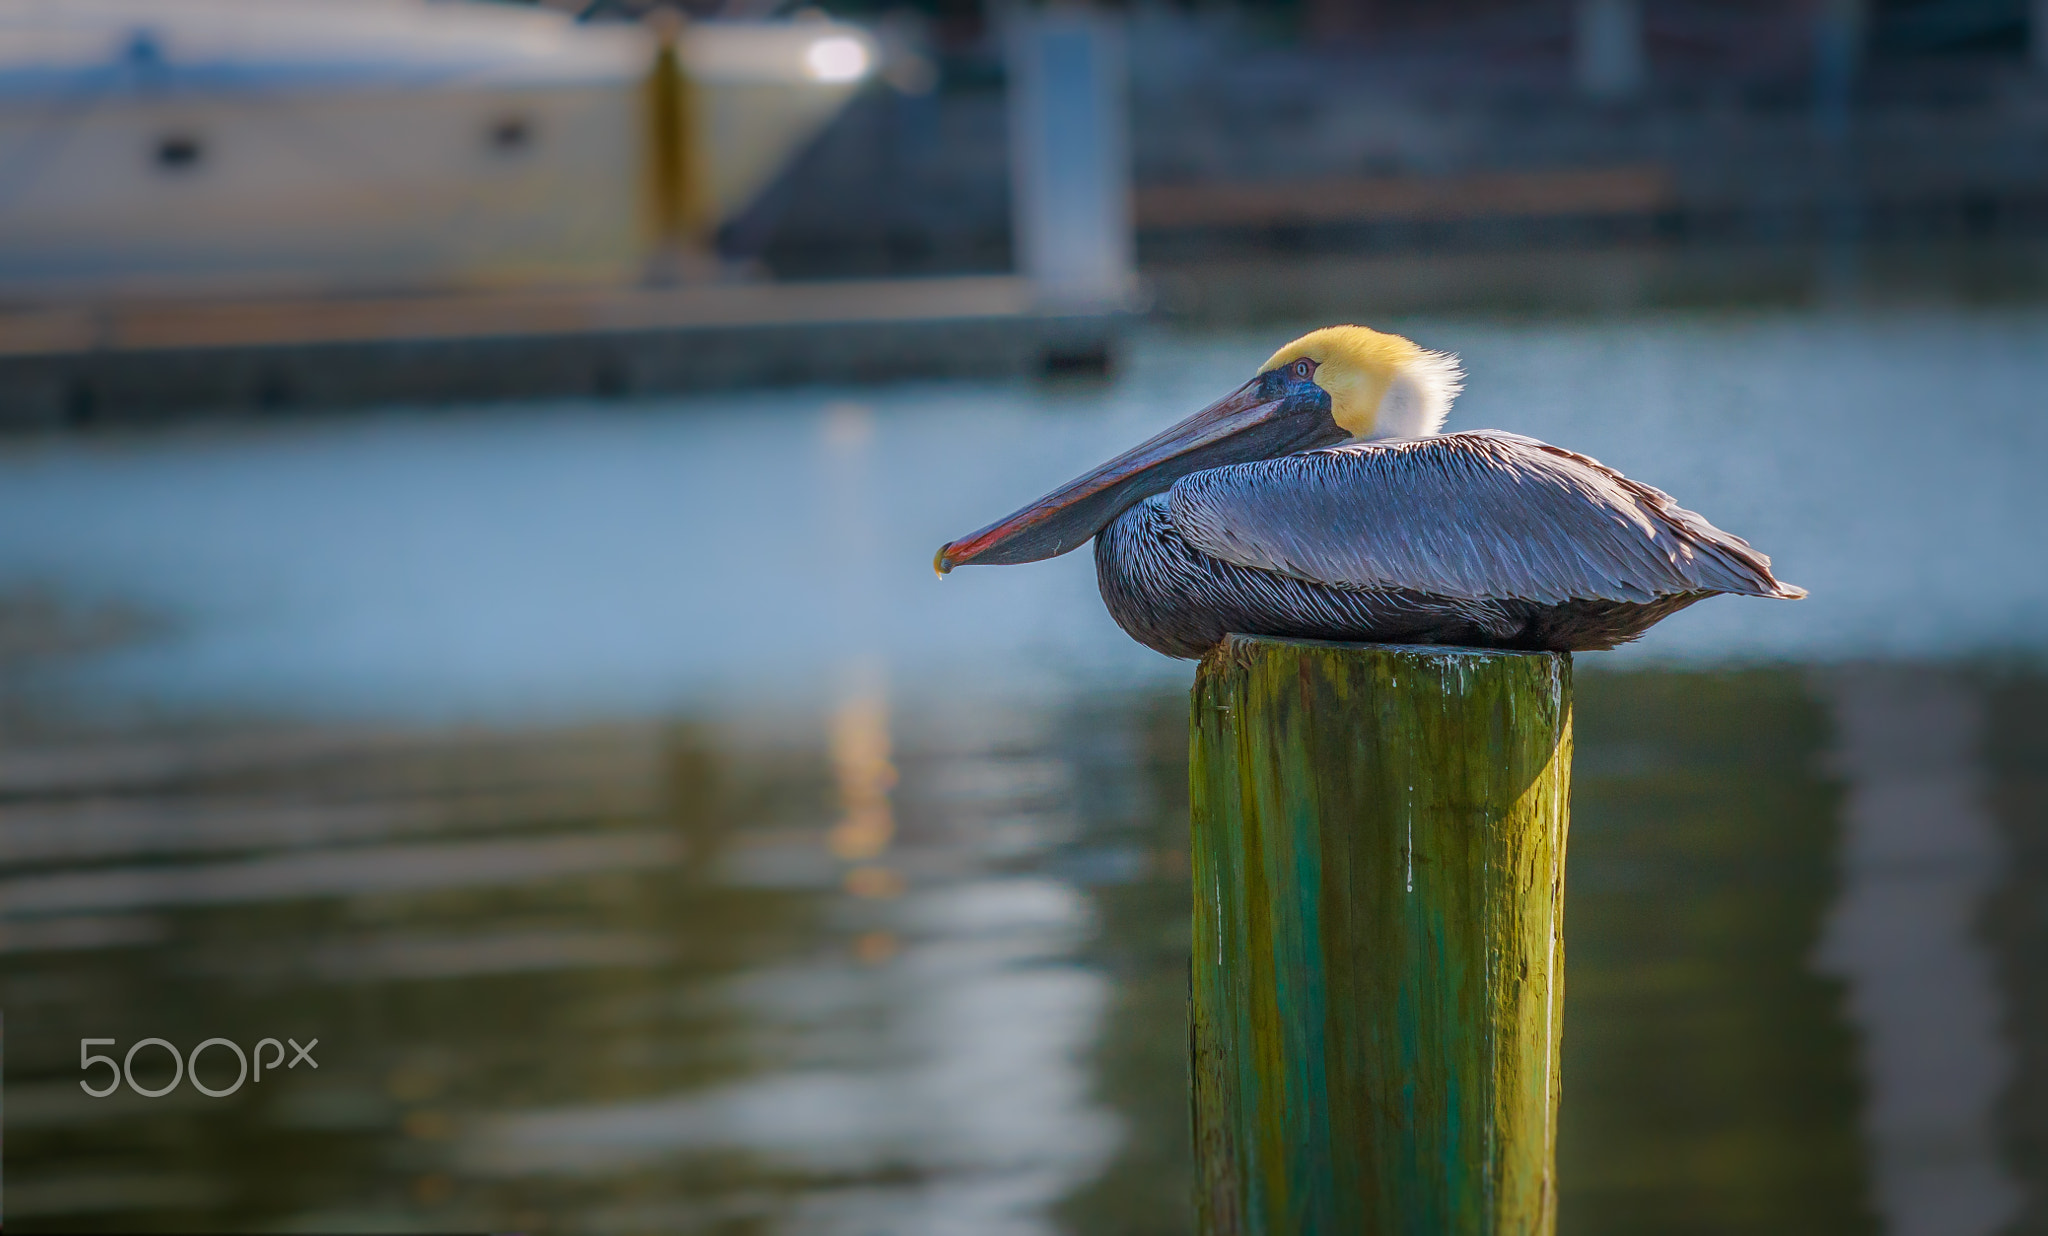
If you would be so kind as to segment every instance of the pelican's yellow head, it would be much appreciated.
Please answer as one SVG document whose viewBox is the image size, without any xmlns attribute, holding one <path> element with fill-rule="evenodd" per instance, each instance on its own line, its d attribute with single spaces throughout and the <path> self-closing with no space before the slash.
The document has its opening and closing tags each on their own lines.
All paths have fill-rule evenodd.
<svg viewBox="0 0 2048 1236">
<path fill-rule="evenodd" d="M 1338 325 L 1315 330 L 1280 349 L 1261 367 L 1261 374 L 1282 370 L 1304 359 L 1312 363 L 1312 381 L 1330 395 L 1332 420 L 1354 438 L 1418 438 L 1438 432 L 1463 384 L 1463 373 L 1456 355 L 1427 350 L 1405 338 L 1355 325 Z"/>
</svg>

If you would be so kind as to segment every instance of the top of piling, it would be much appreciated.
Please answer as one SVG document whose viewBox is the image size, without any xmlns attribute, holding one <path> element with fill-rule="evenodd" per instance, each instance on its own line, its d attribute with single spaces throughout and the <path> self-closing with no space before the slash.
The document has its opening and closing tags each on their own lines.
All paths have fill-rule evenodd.
<svg viewBox="0 0 2048 1236">
<path fill-rule="evenodd" d="M 1392 657 L 1437 663 L 1464 661 L 1486 662 L 1507 659 L 1542 659 L 1569 665 L 1572 661 L 1570 652 L 1532 651 L 1464 646 L 1326 641 L 1229 633 L 1203 657 L 1198 668 L 1198 678 L 1230 668 L 1245 668 L 1261 649 L 1285 648 Z"/>
</svg>

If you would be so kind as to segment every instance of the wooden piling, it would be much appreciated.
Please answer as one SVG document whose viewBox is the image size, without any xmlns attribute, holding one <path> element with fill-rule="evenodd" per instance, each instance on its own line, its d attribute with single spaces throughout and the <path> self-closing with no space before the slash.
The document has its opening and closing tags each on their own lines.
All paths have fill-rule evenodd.
<svg viewBox="0 0 2048 1236">
<path fill-rule="evenodd" d="M 1206 1236 L 1552 1234 L 1555 1214 L 1554 1152 L 1562 998 L 1562 903 L 1571 746 L 1570 655 L 1231 637 L 1202 663 L 1192 695 L 1193 933 L 1191 1044 L 1200 1231 Z"/>
</svg>

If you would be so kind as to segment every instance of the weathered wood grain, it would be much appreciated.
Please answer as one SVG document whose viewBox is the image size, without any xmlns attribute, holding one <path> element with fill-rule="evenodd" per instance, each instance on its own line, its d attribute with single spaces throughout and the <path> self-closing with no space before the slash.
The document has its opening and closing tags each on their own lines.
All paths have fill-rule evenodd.
<svg viewBox="0 0 2048 1236">
<path fill-rule="evenodd" d="M 1562 983 L 1562 902 L 1571 744 L 1569 655 L 1326 643 L 1232 636 L 1202 663 L 1192 695 L 1193 937 L 1191 1040 L 1200 1230 L 1207 1236 L 1544 1234 L 1555 1229 L 1554 1147 Z"/>
</svg>

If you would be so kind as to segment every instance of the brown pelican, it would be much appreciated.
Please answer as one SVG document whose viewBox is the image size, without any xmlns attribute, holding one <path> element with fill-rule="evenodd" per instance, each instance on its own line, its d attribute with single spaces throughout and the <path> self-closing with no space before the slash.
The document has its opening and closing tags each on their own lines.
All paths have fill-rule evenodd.
<svg viewBox="0 0 2048 1236">
<path fill-rule="evenodd" d="M 1364 327 L 1334 325 L 1280 348 L 1249 382 L 1207 408 L 985 529 L 940 548 L 934 563 L 940 574 L 966 564 L 1015 564 L 1056 557 L 1094 536 L 1099 587 L 1113 619 L 1137 641 L 1170 656 L 1199 658 L 1229 633 L 1337 640 L 1465 645 L 1547 650 L 1605 649 L 1635 638 L 1666 616 L 1717 592 L 1791 599 L 1806 593 L 1773 578 L 1768 558 L 1658 491 L 1568 450 L 1497 430 L 1437 433 L 1463 383 L 1458 359 Z"/>
</svg>

